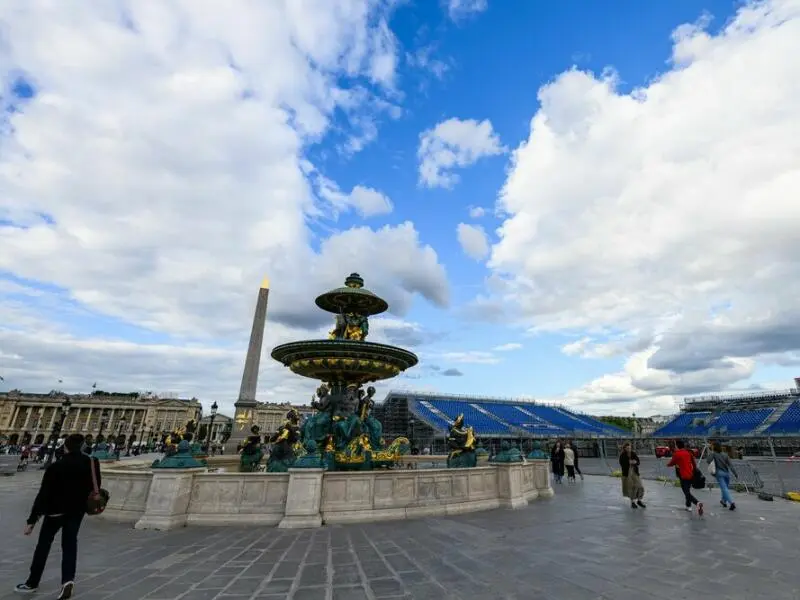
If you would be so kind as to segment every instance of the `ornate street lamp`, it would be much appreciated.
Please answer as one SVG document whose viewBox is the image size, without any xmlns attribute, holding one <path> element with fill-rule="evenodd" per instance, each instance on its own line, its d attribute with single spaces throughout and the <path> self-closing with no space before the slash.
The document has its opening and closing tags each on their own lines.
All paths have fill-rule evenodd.
<svg viewBox="0 0 800 600">
<path fill-rule="evenodd" d="M 147 445 L 146 450 L 149 451 L 153 434 L 154 429 L 152 425 L 148 427 L 148 432 Z"/>
<path fill-rule="evenodd" d="M 53 462 L 55 451 L 55 446 L 67 415 L 72 404 L 68 397 L 61 403 L 61 413 L 59 419 L 54 423 L 50 438 L 51 445 L 49 449 L 47 460 L 43 468 Z"/>
<path fill-rule="evenodd" d="M 211 406 L 210 415 L 210 421 L 209 426 L 206 433 L 206 438 L 205 451 L 208 455 L 211 439 L 211 435 L 215 418 L 218 409 L 218 405 L 215 401 Z"/>
<path fill-rule="evenodd" d="M 412 449 L 414 445 L 415 439 L 415 431 L 416 419 L 411 415 L 408 420 L 410 439 Z"/>
</svg>

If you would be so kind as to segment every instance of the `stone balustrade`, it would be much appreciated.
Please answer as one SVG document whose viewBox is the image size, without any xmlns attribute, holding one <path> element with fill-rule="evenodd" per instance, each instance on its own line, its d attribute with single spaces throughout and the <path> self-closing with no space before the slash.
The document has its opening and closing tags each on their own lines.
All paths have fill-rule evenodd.
<svg viewBox="0 0 800 600">
<path fill-rule="evenodd" d="M 112 495 L 103 517 L 119 521 L 134 521 L 137 529 L 171 529 L 192 524 L 217 525 L 244 524 L 275 525 L 281 528 L 299 528 L 318 527 L 324 524 L 363 522 L 458 514 L 475 511 L 504 508 L 518 509 L 539 497 L 544 498 L 554 495 L 549 481 L 548 460 L 530 460 L 524 463 L 504 463 L 467 469 L 405 469 L 358 472 L 327 472 L 320 469 L 291 469 L 289 473 L 246 473 L 208 472 L 204 469 L 159 469 L 151 471 L 138 471 L 121 468 L 103 469 L 103 485 Z"/>
</svg>

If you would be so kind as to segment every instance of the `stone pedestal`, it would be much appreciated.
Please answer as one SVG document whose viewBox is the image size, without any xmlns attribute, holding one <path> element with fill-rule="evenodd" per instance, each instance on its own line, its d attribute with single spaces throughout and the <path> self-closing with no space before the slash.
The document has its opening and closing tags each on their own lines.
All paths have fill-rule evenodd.
<svg viewBox="0 0 800 600">
<path fill-rule="evenodd" d="M 168 530 L 187 526 L 187 512 L 192 490 L 192 484 L 194 473 L 206 470 L 192 467 L 192 469 L 172 469 L 154 470 L 145 508 L 145 512 L 135 525 L 135 529 L 145 529 Z"/>
<path fill-rule="evenodd" d="M 321 506 L 322 500 L 323 469 L 308 468 L 289 469 L 290 476 L 287 495 L 285 516 L 278 525 L 279 528 L 293 529 L 298 528 L 313 528 L 322 526 Z"/>
<path fill-rule="evenodd" d="M 494 463 L 498 471 L 498 494 L 501 506 L 514 509 L 521 508 L 527 505 L 528 501 L 526 495 L 523 485 L 523 463 Z"/>
<path fill-rule="evenodd" d="M 548 498 L 554 496 L 554 491 L 551 485 L 550 470 L 550 463 L 549 459 L 540 459 L 536 460 L 530 460 L 527 462 L 535 464 L 534 476 L 536 489 L 540 498 Z"/>
</svg>

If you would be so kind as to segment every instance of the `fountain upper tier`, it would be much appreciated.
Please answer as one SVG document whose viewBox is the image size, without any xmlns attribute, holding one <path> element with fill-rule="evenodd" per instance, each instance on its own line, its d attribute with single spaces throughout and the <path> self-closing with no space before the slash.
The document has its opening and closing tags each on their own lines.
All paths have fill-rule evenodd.
<svg viewBox="0 0 800 600">
<path fill-rule="evenodd" d="M 345 279 L 345 285 L 320 295 L 316 300 L 317 306 L 336 315 L 334 329 L 330 331 L 328 340 L 311 340 L 294 342 L 278 346 L 272 350 L 272 358 L 287 366 L 296 374 L 330 383 L 361 384 L 391 378 L 416 365 L 419 359 L 413 353 L 398 347 L 364 341 L 369 333 L 368 317 L 385 312 L 388 308 L 387 302 L 365 288 L 363 279 L 355 272 Z"/>
<path fill-rule="evenodd" d="M 334 314 L 346 314 L 351 313 L 366 316 L 370 316 L 380 314 L 388 310 L 387 302 L 364 287 L 364 281 L 358 273 L 353 273 L 345 279 L 345 285 L 322 294 L 316 298 L 315 302 L 319 308 Z"/>
<path fill-rule="evenodd" d="M 418 361 L 417 355 L 401 348 L 382 344 L 360 341 L 338 340 L 313 340 L 293 342 L 276 347 L 272 352 L 272 358 L 280 362 L 299 375 L 330 383 L 361 384 L 391 378 L 416 365 Z"/>
</svg>

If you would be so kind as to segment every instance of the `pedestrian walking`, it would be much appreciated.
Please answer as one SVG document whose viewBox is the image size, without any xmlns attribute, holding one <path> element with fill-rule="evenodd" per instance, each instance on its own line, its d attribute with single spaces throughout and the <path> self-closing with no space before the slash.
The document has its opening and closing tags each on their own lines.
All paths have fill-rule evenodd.
<svg viewBox="0 0 800 600">
<path fill-rule="evenodd" d="M 61 531 L 62 560 L 61 565 L 61 590 L 57 600 L 66 600 L 72 597 L 76 570 L 78 533 L 87 508 L 88 499 L 100 485 L 101 475 L 98 461 L 81 452 L 84 442 L 84 435 L 72 434 L 65 440 L 65 454 L 63 459 L 52 463 L 45 472 L 24 531 L 24 535 L 30 535 L 39 519 L 43 517 L 38 540 L 34 553 L 28 578 L 25 583 L 18 584 L 14 590 L 21 593 L 32 593 L 37 591 L 53 541 L 57 533 Z"/>
<path fill-rule="evenodd" d="M 642 501 L 645 491 L 641 481 L 639 468 L 640 464 L 640 457 L 634 452 L 630 443 L 625 443 L 619 457 L 622 479 L 622 493 L 624 497 L 630 499 L 631 509 L 646 508 L 646 505 Z"/>
<path fill-rule="evenodd" d="M 565 466 L 565 452 L 561 441 L 559 439 L 556 443 L 551 453 L 551 466 L 555 482 L 561 485 L 564 474 Z"/>
<path fill-rule="evenodd" d="M 575 454 L 573 450 L 568 443 L 564 448 L 564 463 L 566 470 L 567 474 L 568 482 L 575 482 L 575 468 L 574 464 L 575 460 Z"/>
<path fill-rule="evenodd" d="M 704 513 L 704 508 L 703 503 L 697 500 L 693 495 L 691 491 L 694 478 L 697 467 L 694 457 L 689 450 L 685 449 L 685 444 L 682 440 L 678 440 L 671 460 L 667 466 L 676 468 L 680 483 L 685 499 L 685 507 L 688 512 L 692 512 L 693 506 L 697 506 L 698 514 L 701 517 Z"/>
<path fill-rule="evenodd" d="M 574 457 L 574 467 L 575 471 L 582 481 L 584 480 L 584 476 L 581 471 L 579 465 L 579 457 L 578 450 L 576 446 L 572 440 L 568 441 L 568 446 L 573 449 Z"/>
<path fill-rule="evenodd" d="M 729 486 L 731 473 L 738 479 L 738 475 L 728 454 L 723 453 L 720 442 L 714 442 L 711 446 L 711 451 L 706 459 L 708 464 L 709 474 L 713 476 L 717 480 L 721 494 L 720 505 L 733 511 L 737 508 L 730 492 Z"/>
</svg>

